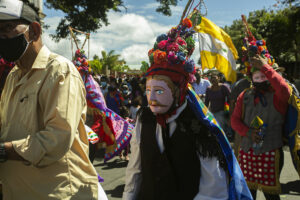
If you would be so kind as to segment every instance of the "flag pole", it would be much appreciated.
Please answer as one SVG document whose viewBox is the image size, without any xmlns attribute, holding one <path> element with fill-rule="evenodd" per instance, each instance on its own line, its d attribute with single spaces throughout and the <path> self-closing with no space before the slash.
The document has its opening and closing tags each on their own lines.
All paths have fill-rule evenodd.
<svg viewBox="0 0 300 200">
<path fill-rule="evenodd" d="M 180 21 L 179 26 L 181 24 L 183 20 L 186 15 L 186 13 L 192 2 L 193 1 L 195 0 L 189 0 L 188 3 L 187 3 L 182 15 Z"/>
</svg>

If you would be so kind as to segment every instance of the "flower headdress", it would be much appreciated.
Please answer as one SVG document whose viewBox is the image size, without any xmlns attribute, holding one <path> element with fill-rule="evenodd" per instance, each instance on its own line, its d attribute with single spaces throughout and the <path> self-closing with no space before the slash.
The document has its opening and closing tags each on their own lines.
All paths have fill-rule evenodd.
<svg viewBox="0 0 300 200">
<path fill-rule="evenodd" d="M 150 67 L 146 72 L 145 76 L 159 75 L 163 75 L 167 76 L 179 87 L 180 91 L 180 98 L 179 102 L 180 104 L 184 101 L 188 82 L 189 78 L 189 73 L 195 73 L 195 65 L 194 61 L 190 57 L 194 50 L 195 46 L 195 42 L 193 38 L 193 35 L 195 32 L 192 27 L 193 25 L 190 19 L 185 18 L 180 25 L 171 29 L 167 34 L 163 34 L 157 37 L 156 41 L 153 48 L 149 50 L 148 54 L 150 63 Z"/>
<path fill-rule="evenodd" d="M 244 70 L 249 77 L 255 70 L 256 72 L 256 68 L 253 68 L 250 63 L 249 58 L 257 54 L 263 57 L 268 59 L 268 64 L 274 68 L 275 66 L 275 60 L 270 54 L 267 48 L 265 40 L 256 40 L 249 28 L 248 25 L 246 18 L 243 14 L 242 16 L 242 20 L 245 28 L 246 36 L 243 41 L 242 54 L 243 54 L 242 58 L 242 62 L 243 62 L 245 66 L 245 70 Z"/>
<path fill-rule="evenodd" d="M 77 49 L 75 53 L 75 56 L 73 60 L 73 63 L 79 71 L 81 73 L 91 73 L 91 68 L 89 67 L 89 63 L 85 54 L 84 50 Z"/>
<path fill-rule="evenodd" d="M 251 57 L 257 54 L 268 60 L 268 64 L 273 67 L 274 65 L 275 67 L 275 59 L 270 54 L 267 48 L 265 40 L 257 40 L 253 37 L 251 38 L 244 38 L 244 44 L 242 48 L 242 55 L 243 53 L 242 61 L 244 64 L 245 65 L 247 74 L 250 74 L 252 73 L 257 69 L 252 67 L 249 61 L 249 57 Z"/>
</svg>

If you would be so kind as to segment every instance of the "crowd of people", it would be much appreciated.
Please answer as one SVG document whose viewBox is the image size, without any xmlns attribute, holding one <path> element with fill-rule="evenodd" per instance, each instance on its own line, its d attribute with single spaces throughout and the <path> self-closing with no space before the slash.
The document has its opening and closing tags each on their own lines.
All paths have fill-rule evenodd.
<svg viewBox="0 0 300 200">
<path fill-rule="evenodd" d="M 124 118 L 128 118 L 132 119 L 134 124 L 136 118 L 136 114 L 139 108 L 142 107 L 148 106 L 146 94 L 146 80 L 142 74 L 134 75 L 129 75 L 123 74 L 119 76 L 99 74 L 92 75 L 99 85 L 106 101 L 107 107 Z M 226 81 L 223 75 L 216 71 L 203 73 L 201 69 L 197 68 L 195 75 L 194 73 L 195 78 L 190 83 L 196 93 L 210 110 L 214 115 L 221 126 L 226 132 L 228 138 L 232 141 L 234 137 L 233 133 L 231 129 L 229 113 L 225 108 L 226 104 L 229 104 L 231 100 L 237 99 L 236 92 L 232 95 L 231 90 L 236 91 L 236 85 Z M 248 85 L 243 89 L 250 88 L 250 81 L 241 75 L 240 75 L 237 81 L 238 82 L 242 80 L 247 81 Z M 244 90 L 242 89 L 239 93 L 240 93 Z"/>
<path fill-rule="evenodd" d="M 247 200 L 256 199 L 256 191 L 261 189 L 267 199 L 277 200 L 281 191 L 279 178 L 283 163 L 283 144 L 282 133 L 289 100 L 291 94 L 299 94 L 292 82 L 285 79 L 281 68 L 271 63 L 258 53 L 250 57 L 251 69 L 247 75 L 239 73 L 237 82 L 232 84 L 226 81 L 223 75 L 215 71 L 205 72 L 196 67 L 191 57 L 195 47 L 191 20 L 185 18 L 180 25 L 157 37 L 155 45 L 148 53 L 150 65 L 145 74 L 132 76 L 124 75 L 118 77 L 104 75 L 92 74 L 96 84 L 92 86 L 87 84 L 87 72 L 77 70 L 71 61 L 50 51 L 43 43 L 41 38 L 42 30 L 38 13 L 30 4 L 19 0 L 2 0 L 0 4 L 0 49 L 1 63 L 5 63 L 6 70 L 1 77 L 0 127 L 0 179 L 2 186 L 3 199 L 11 200 L 20 199 L 28 200 L 37 199 L 108 199 L 100 183 L 101 179 L 92 164 L 95 157 L 96 145 L 90 143 L 86 129 L 86 124 L 94 122 L 87 113 L 89 101 L 100 102 L 101 99 L 94 99 L 94 92 L 87 98 L 88 88 L 94 87 L 103 97 L 106 107 L 116 115 L 122 117 L 135 127 L 130 137 L 130 143 L 119 152 L 120 159 L 128 161 L 123 199 L 130 200 L 207 199 L 211 200 L 242 199 Z M 228 140 L 237 145 L 234 147 L 235 159 Z M 97 117 L 107 117 L 105 113 L 98 112 Z M 101 121 L 112 127 L 113 122 Z M 16 65 L 13 69 L 12 62 Z M 204 106 L 203 101 L 209 110 Z"/>
<path fill-rule="evenodd" d="M 94 75 L 94 78 L 100 86 L 103 95 L 106 101 L 107 107 L 124 118 L 129 118 L 135 120 L 137 111 L 141 106 L 147 106 L 147 102 L 145 90 L 145 86 L 146 80 L 138 75 L 133 75 L 129 76 L 123 75 L 123 77 L 118 77 L 102 75 Z"/>
<path fill-rule="evenodd" d="M 201 68 L 196 68 L 195 78 L 190 82 L 195 92 L 205 104 L 213 114 L 216 119 L 225 132 L 230 142 L 234 142 L 234 138 L 240 137 L 237 134 L 236 137 L 230 123 L 230 117 L 233 112 L 239 95 L 246 89 L 251 88 L 251 79 L 241 72 L 238 72 L 237 77 L 237 81 L 233 84 L 225 80 L 224 75 L 217 71 L 207 71 L 203 72 Z M 93 76 L 100 86 L 102 92 L 105 97 L 108 107 L 124 118 L 128 118 L 132 119 L 134 124 L 136 118 L 136 114 L 139 108 L 142 107 L 148 106 L 146 95 L 146 79 L 141 75 L 128 75 L 124 74 L 118 77 L 112 76 L 107 76 L 102 74 L 98 74 Z M 284 68 L 275 67 L 274 70 L 281 76 L 293 87 L 293 91 L 298 95 L 298 89 L 292 82 L 285 79 L 286 75 L 284 72 Z M 226 110 L 226 105 L 228 105 L 229 110 Z"/>
</svg>

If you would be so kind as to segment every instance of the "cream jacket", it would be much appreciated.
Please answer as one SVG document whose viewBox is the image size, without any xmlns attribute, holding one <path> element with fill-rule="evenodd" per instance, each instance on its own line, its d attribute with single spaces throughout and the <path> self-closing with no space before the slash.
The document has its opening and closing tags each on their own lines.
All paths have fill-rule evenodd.
<svg viewBox="0 0 300 200">
<path fill-rule="evenodd" d="M 97 199 L 98 185 L 96 172 L 88 157 L 88 140 L 84 125 L 86 109 L 85 90 L 80 74 L 70 61 L 56 54 L 52 53 L 44 46 L 39 53 L 30 71 L 22 77 L 20 69 L 16 66 L 8 76 L 1 98 L 0 109 L 0 119 L 1 125 L 0 142 L 12 142 L 15 150 L 20 156 L 32 164 L 28 166 L 20 161 L 7 161 L 4 163 L 0 163 L 0 179 L 3 184 L 3 189 L 4 199 L 11 200 L 19 200 L 70 199 L 74 200 L 91 199 Z"/>
</svg>

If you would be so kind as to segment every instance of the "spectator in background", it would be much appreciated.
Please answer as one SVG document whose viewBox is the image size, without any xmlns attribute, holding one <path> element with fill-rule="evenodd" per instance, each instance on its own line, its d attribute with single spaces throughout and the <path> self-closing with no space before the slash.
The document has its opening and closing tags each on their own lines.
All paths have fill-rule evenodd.
<svg viewBox="0 0 300 200">
<path fill-rule="evenodd" d="M 100 85 L 101 79 L 101 78 L 98 74 L 94 74 L 94 72 L 92 75 L 95 81 Z"/>
<path fill-rule="evenodd" d="M 221 83 L 228 88 L 229 91 L 231 91 L 231 82 L 227 81 L 225 77 L 222 73 L 219 73 L 218 77 L 219 75 L 219 83 Z"/>
<path fill-rule="evenodd" d="M 120 88 L 123 82 L 123 80 L 120 76 L 117 80 L 117 87 Z"/>
<path fill-rule="evenodd" d="M 109 84 L 115 88 L 119 89 L 118 88 L 118 86 L 117 79 L 115 77 L 111 76 L 109 78 Z"/>
<path fill-rule="evenodd" d="M 137 78 L 135 76 L 130 82 L 132 89 L 132 97 L 131 95 L 132 100 L 133 100 L 138 97 L 141 97 L 143 94 L 143 92 L 139 84 L 139 82 Z"/>
<path fill-rule="evenodd" d="M 203 100 L 205 99 L 205 96 L 207 88 L 211 86 L 211 82 L 210 84 L 209 80 L 203 79 L 201 77 L 201 73 L 200 69 L 198 73 L 195 73 L 196 80 L 197 81 L 192 84 L 192 85 L 197 95 Z"/>
<path fill-rule="evenodd" d="M 108 86 L 109 88 L 108 79 L 106 76 L 102 76 L 100 80 L 101 91 L 104 97 L 106 97 L 106 96 L 108 92 Z"/>
<path fill-rule="evenodd" d="M 212 85 L 208 88 L 207 88 L 205 100 L 205 104 L 210 110 L 214 115 L 221 127 L 224 129 L 226 124 L 228 123 L 228 120 L 225 113 L 224 108 L 225 103 L 229 100 L 230 91 L 229 90 L 225 85 L 220 83 L 220 80 L 218 75 L 214 73 L 211 77 L 211 81 Z"/>
<path fill-rule="evenodd" d="M 139 98 L 135 98 L 137 99 L 134 99 L 130 107 L 129 116 L 130 118 L 134 120 L 135 123 L 136 119 L 137 112 L 141 106 L 141 103 Z"/>
<path fill-rule="evenodd" d="M 146 77 L 145 79 L 144 77 L 140 79 L 140 84 L 139 84 L 142 91 L 141 102 L 140 102 L 141 104 L 139 105 L 143 106 L 147 106 L 148 104 L 146 93 Z"/>
<path fill-rule="evenodd" d="M 109 86 L 108 89 L 108 94 L 107 94 L 105 99 L 106 101 L 107 107 L 113 111 L 117 114 L 120 115 L 121 113 L 121 108 L 123 99 L 119 92 L 118 92 L 117 88 L 113 86 Z"/>
<path fill-rule="evenodd" d="M 130 82 L 130 78 L 128 77 L 126 77 L 125 82 L 127 85 L 130 92 L 132 91 L 132 88 Z"/>
<path fill-rule="evenodd" d="M 122 96 L 123 96 L 124 102 L 123 100 L 123 105 L 127 107 L 128 108 L 130 107 L 131 101 L 131 92 L 130 92 L 128 87 L 127 84 L 125 84 L 123 83 L 120 88 Z"/>
</svg>

